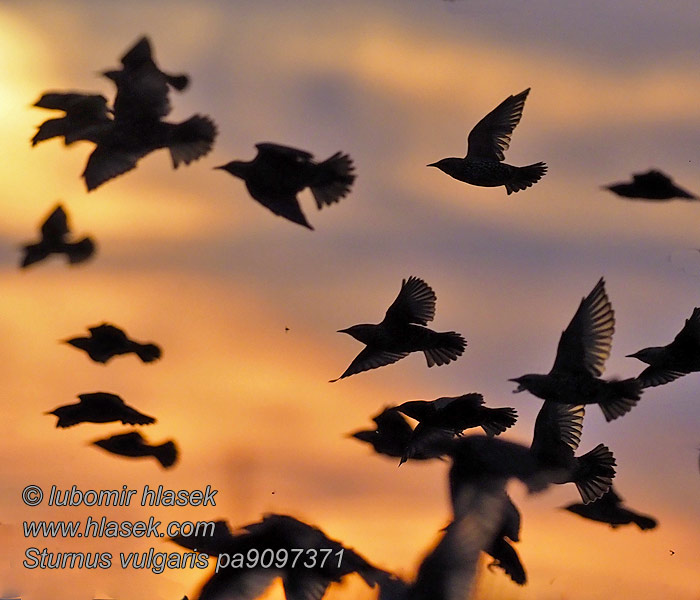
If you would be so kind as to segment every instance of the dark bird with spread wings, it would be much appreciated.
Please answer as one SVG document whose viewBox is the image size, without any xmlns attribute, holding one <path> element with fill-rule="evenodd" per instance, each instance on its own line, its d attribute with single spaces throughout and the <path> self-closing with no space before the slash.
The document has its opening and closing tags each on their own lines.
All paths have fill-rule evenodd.
<svg viewBox="0 0 700 600">
<path fill-rule="evenodd" d="M 252 161 L 241 161 L 235 160 L 215 168 L 223 170 L 245 181 L 248 192 L 254 199 L 274 213 L 302 226 L 312 229 L 301 209 L 297 194 L 308 187 L 314 197 L 318 210 L 337 202 L 348 194 L 355 179 L 353 162 L 348 155 L 338 152 L 319 164 L 313 160 L 313 155 L 308 152 L 294 148 L 272 143 L 260 143 L 256 145 L 258 153 Z"/>
<path fill-rule="evenodd" d="M 399 294 L 387 311 L 383 320 L 378 324 L 359 324 L 338 331 L 349 335 L 366 345 L 341 376 L 333 382 L 351 375 L 393 363 L 407 356 L 411 353 L 420 351 L 424 353 L 428 367 L 445 365 L 455 360 L 463 353 L 467 343 L 461 335 L 455 332 L 438 333 L 424 326 L 434 318 L 435 312 L 436 296 L 433 290 L 420 278 L 412 276 L 403 280 Z"/>
<path fill-rule="evenodd" d="M 80 394 L 78 403 L 61 406 L 46 414 L 55 415 L 58 419 L 56 427 L 64 428 L 87 422 L 100 423 L 119 421 L 124 424 L 133 425 L 155 424 L 156 419 L 142 413 L 128 405 L 117 395 L 105 392 L 92 393 Z"/>
<path fill-rule="evenodd" d="M 141 343 L 130 339 L 122 329 L 106 323 L 97 326 L 88 328 L 90 337 L 74 337 L 64 342 L 86 352 L 94 362 L 105 363 L 115 356 L 134 352 L 144 363 L 153 362 L 161 357 L 161 349 L 153 343 Z"/>
<path fill-rule="evenodd" d="M 697 196 L 694 195 L 676 185 L 669 176 L 658 170 L 649 170 L 649 172 L 634 174 L 631 182 L 623 182 L 609 185 L 604 187 L 621 197 L 648 200 L 668 200 L 676 198 L 698 200 Z"/>
<path fill-rule="evenodd" d="M 43 141 L 57 137 L 62 137 L 66 146 L 82 140 L 96 143 L 102 133 L 108 129 L 112 123 L 111 111 L 104 96 L 75 92 L 49 92 L 42 95 L 40 99 L 34 104 L 35 107 L 63 111 L 65 116 L 57 118 L 49 119 L 40 125 L 37 132 L 32 140 L 32 147 Z"/>
<path fill-rule="evenodd" d="M 127 433 L 115 435 L 107 438 L 94 441 L 93 444 L 113 454 L 128 457 L 154 457 L 164 468 L 168 468 L 172 466 L 176 463 L 178 456 L 178 451 L 176 445 L 172 440 L 162 444 L 150 445 L 138 431 L 132 431 Z"/>
<path fill-rule="evenodd" d="M 588 296 L 584 298 L 572 320 L 560 338 L 554 365 L 548 374 L 529 374 L 510 380 L 519 384 L 515 392 L 528 391 L 538 397 L 547 401 L 573 405 L 597 403 L 608 422 L 627 413 L 639 401 L 642 390 L 640 382 L 635 378 L 620 380 L 604 380 L 600 378 L 610 353 L 615 322 L 613 309 L 606 293 L 604 281 L 602 277 Z"/>
<path fill-rule="evenodd" d="M 505 158 L 504 153 L 509 147 L 513 131 L 521 119 L 525 101 L 531 88 L 529 88 L 518 94 L 509 96 L 477 124 L 468 135 L 468 149 L 465 158 L 445 158 L 429 165 L 437 168 L 454 178 L 472 185 L 487 187 L 505 186 L 508 194 L 526 189 L 541 179 L 547 170 L 547 164 L 540 162 L 522 167 L 513 166 L 503 162 Z"/>
<path fill-rule="evenodd" d="M 23 246 L 24 253 L 20 267 L 25 268 L 37 262 L 44 260 L 51 254 L 65 254 L 69 264 L 77 264 L 87 260 L 95 253 L 95 244 L 91 237 L 85 237 L 75 243 L 67 241 L 70 232 L 67 215 L 62 206 L 58 205 L 41 225 L 41 240 L 37 243 Z"/>
<path fill-rule="evenodd" d="M 638 377 L 644 388 L 661 385 L 672 381 L 689 373 L 700 371 L 700 307 L 696 307 L 682 329 L 668 345 L 659 347 L 648 347 L 629 355 L 649 365 Z"/>
<path fill-rule="evenodd" d="M 643 530 L 654 529 L 657 525 L 657 521 L 652 517 L 638 513 L 624 506 L 621 499 L 611 486 L 607 493 L 594 502 L 587 504 L 572 504 L 565 507 L 566 510 L 585 518 L 596 521 L 609 524 L 613 528 L 633 523 Z"/>
</svg>

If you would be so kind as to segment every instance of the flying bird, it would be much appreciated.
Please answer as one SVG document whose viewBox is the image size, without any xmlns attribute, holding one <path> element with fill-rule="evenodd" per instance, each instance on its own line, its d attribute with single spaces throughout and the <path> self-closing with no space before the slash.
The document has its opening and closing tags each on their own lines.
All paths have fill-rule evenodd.
<svg viewBox="0 0 700 600">
<path fill-rule="evenodd" d="M 649 172 L 634 174 L 631 182 L 612 184 L 604 187 L 621 197 L 650 200 L 669 200 L 674 198 L 678 198 L 694 200 L 698 199 L 696 196 L 681 188 L 674 184 L 671 178 L 659 170 L 649 170 Z"/>
<path fill-rule="evenodd" d="M 33 105 L 36 107 L 63 111 L 65 116 L 57 118 L 48 119 L 39 126 L 37 132 L 32 140 L 32 147 L 43 141 L 57 137 L 63 137 L 65 146 L 81 140 L 89 141 L 96 143 L 103 131 L 111 126 L 112 121 L 111 112 L 105 96 L 75 92 L 49 92 L 42 95 L 40 99 Z"/>
<path fill-rule="evenodd" d="M 587 504 L 572 504 L 565 507 L 566 510 L 585 518 L 596 521 L 609 524 L 613 528 L 633 523 L 643 530 L 653 529 L 657 526 L 657 522 L 653 517 L 641 514 L 623 506 L 622 500 L 617 494 L 611 486 L 607 493 L 594 502 Z"/>
<path fill-rule="evenodd" d="M 51 254 L 65 254 L 69 264 L 75 264 L 83 262 L 90 258 L 95 253 L 95 244 L 91 237 L 85 237 L 76 242 L 66 241 L 70 233 L 67 214 L 62 206 L 58 205 L 45 220 L 41 226 L 41 240 L 37 243 L 23 246 L 24 253 L 20 267 L 25 268 L 37 262 L 44 260 Z"/>
<path fill-rule="evenodd" d="M 521 118 L 525 102 L 531 88 L 529 88 L 518 94 L 510 96 L 478 122 L 469 134 L 467 154 L 464 158 L 445 158 L 429 165 L 437 168 L 454 178 L 472 185 L 487 187 L 505 186 L 508 194 L 526 189 L 541 179 L 547 170 L 547 164 L 540 162 L 522 167 L 516 167 L 503 162 L 505 158 L 504 153 L 509 147 L 512 134 Z"/>
<path fill-rule="evenodd" d="M 149 444 L 141 434 L 137 430 L 123 434 L 119 434 L 107 438 L 94 441 L 93 444 L 98 446 L 111 453 L 127 457 L 146 457 L 153 456 L 164 468 L 168 468 L 174 465 L 178 457 L 178 451 L 174 441 L 168 441 L 162 444 L 155 445 Z"/>
<path fill-rule="evenodd" d="M 353 162 L 348 155 L 338 152 L 319 164 L 313 160 L 313 155 L 308 152 L 294 148 L 272 143 L 260 143 L 256 145 L 258 153 L 252 161 L 232 161 L 224 165 L 216 167 L 244 180 L 249 193 L 254 199 L 277 215 L 313 230 L 302 211 L 296 195 L 308 186 L 314 196 L 318 210 L 337 202 L 348 194 L 355 179 Z"/>
<path fill-rule="evenodd" d="M 700 307 L 696 307 L 682 329 L 668 345 L 659 347 L 648 347 L 629 355 L 649 365 L 638 377 L 644 388 L 661 385 L 672 381 L 689 373 L 700 371 Z"/>
<path fill-rule="evenodd" d="M 214 536 L 194 540 L 173 538 L 175 542 L 187 548 L 196 548 L 217 557 L 217 570 L 205 583 L 198 594 L 197 600 L 227 600 L 232 598 L 251 600 L 263 594 L 277 577 L 281 577 L 287 600 L 321 600 L 331 583 L 338 582 L 350 573 L 358 573 L 370 587 L 374 587 L 379 577 L 386 575 L 353 550 L 330 538 L 323 531 L 290 516 L 277 514 L 266 514 L 262 521 L 244 526 L 233 533 L 225 531 L 225 524 L 214 531 Z M 233 567 L 232 556 L 246 557 L 247 562 Z M 270 552 L 273 559 L 267 566 L 262 566 L 266 551 Z M 229 564 L 219 563 L 219 557 L 223 554 L 229 558 Z M 251 556 L 257 556 L 262 560 L 253 563 Z"/>
<path fill-rule="evenodd" d="M 417 400 L 405 402 L 394 409 L 419 422 L 407 444 L 406 450 L 402 458 L 402 462 L 411 457 L 414 452 L 430 444 L 435 432 L 443 434 L 461 435 L 463 431 L 469 428 L 482 427 L 486 435 L 497 435 L 514 425 L 517 419 L 517 412 L 512 408 L 499 408 L 493 409 L 484 406 L 483 395 L 476 393 L 471 393 L 456 397 L 445 397 L 430 401 Z"/>
<path fill-rule="evenodd" d="M 515 548 L 511 542 L 518 542 L 520 538 L 521 516 L 519 511 L 510 498 L 506 493 L 506 501 L 504 505 L 501 527 L 489 545 L 483 550 L 494 559 L 487 568 L 499 567 L 510 577 L 513 582 L 519 585 L 524 585 L 527 581 L 525 569 Z"/>
<path fill-rule="evenodd" d="M 122 329 L 106 323 L 97 326 L 88 328 L 90 337 L 77 337 L 66 340 L 66 343 L 85 351 L 94 362 L 105 363 L 115 356 L 134 352 L 144 363 L 153 362 L 161 357 L 161 349 L 153 343 L 141 343 L 130 339 Z"/>
<path fill-rule="evenodd" d="M 427 323 L 433 320 L 435 313 L 436 295 L 426 282 L 417 277 L 412 276 L 403 280 L 399 294 L 387 311 L 383 320 L 378 324 L 360 324 L 338 331 L 349 335 L 366 345 L 341 376 L 331 382 L 365 371 L 394 363 L 414 352 L 423 351 L 428 367 L 445 365 L 455 360 L 463 353 L 467 343 L 461 335 L 455 332 L 438 333 L 426 327 Z"/>
<path fill-rule="evenodd" d="M 605 290 L 605 283 L 602 277 L 588 296 L 583 299 L 571 322 L 561 336 L 554 365 L 548 374 L 529 374 L 510 380 L 519 384 L 514 393 L 526 390 L 543 400 L 575 405 L 597 403 L 608 422 L 627 413 L 639 401 L 642 390 L 640 382 L 635 378 L 620 380 L 604 380 L 600 378 L 611 349 L 615 321 L 612 307 Z"/>
<path fill-rule="evenodd" d="M 105 392 L 78 394 L 80 402 L 73 404 L 61 406 L 46 414 L 55 415 L 58 419 L 56 427 L 61 428 L 70 427 L 84 422 L 101 423 L 120 421 L 124 424 L 135 425 L 154 424 L 156 419 L 146 415 L 129 406 L 117 395 Z"/>
<path fill-rule="evenodd" d="M 600 444 L 584 455 L 576 457 L 575 452 L 579 446 L 585 411 L 584 405 L 571 405 L 545 401 L 536 419 L 532 444 L 530 450 L 542 468 L 552 471 L 551 483 L 561 484 L 573 482 L 576 486 L 585 505 L 598 499 L 609 490 L 615 475 L 616 462 L 612 453 L 607 446 Z"/>
</svg>

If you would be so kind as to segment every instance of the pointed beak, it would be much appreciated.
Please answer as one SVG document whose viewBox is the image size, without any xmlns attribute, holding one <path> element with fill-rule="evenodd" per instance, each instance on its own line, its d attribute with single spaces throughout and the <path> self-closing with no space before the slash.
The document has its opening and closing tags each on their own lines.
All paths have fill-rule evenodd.
<svg viewBox="0 0 700 600">
<path fill-rule="evenodd" d="M 514 382 L 518 384 L 518 387 L 511 393 L 519 393 L 525 391 L 526 391 L 526 389 L 522 384 L 520 381 L 520 378 L 515 378 L 511 379 L 508 379 L 508 381 Z"/>
<path fill-rule="evenodd" d="M 225 169 L 225 165 L 223 165 L 219 166 L 213 167 L 214 170 L 221 169 L 221 170 Z"/>
<path fill-rule="evenodd" d="M 347 328 L 345 329 L 337 330 L 338 333 L 346 333 L 346 334 L 348 333 L 348 329 Z"/>
<path fill-rule="evenodd" d="M 638 358 L 639 351 L 629 355 L 625 355 L 627 356 L 625 357 Z"/>
<path fill-rule="evenodd" d="M 432 167 L 437 167 L 437 163 L 432 163 L 425 166 Z"/>
</svg>

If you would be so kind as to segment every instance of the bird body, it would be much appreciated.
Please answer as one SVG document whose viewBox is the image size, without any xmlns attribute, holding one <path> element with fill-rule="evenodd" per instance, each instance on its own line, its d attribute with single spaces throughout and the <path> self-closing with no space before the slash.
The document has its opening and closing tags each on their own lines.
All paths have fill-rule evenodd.
<svg viewBox="0 0 700 600">
<path fill-rule="evenodd" d="M 485 187 L 505 186 L 508 194 L 526 189 L 538 181 L 547 172 L 547 164 L 540 162 L 522 167 L 518 167 L 504 163 L 504 152 L 509 148 L 511 136 L 521 117 L 525 102 L 530 90 L 529 88 L 519 94 L 509 96 L 475 126 L 469 134 L 467 155 L 463 158 L 449 157 L 427 165 L 436 167 L 457 180 L 473 185 Z"/>
<path fill-rule="evenodd" d="M 256 145 L 258 153 L 252 161 L 233 161 L 215 168 L 223 170 L 243 180 L 249 193 L 254 199 L 277 215 L 313 230 L 302 211 L 296 195 L 306 188 L 310 188 L 319 210 L 323 207 L 337 202 L 348 193 L 355 179 L 353 163 L 348 155 L 338 152 L 319 164 L 313 160 L 313 155 L 305 151 L 290 147 L 272 143 L 260 143 Z"/>
<path fill-rule="evenodd" d="M 106 323 L 89 328 L 90 337 L 77 337 L 66 340 L 68 344 L 85 351 L 94 362 L 105 363 L 115 356 L 134 353 L 145 363 L 155 361 L 161 357 L 161 349 L 153 343 L 144 344 L 130 339 L 122 329 Z"/>
<path fill-rule="evenodd" d="M 660 171 L 656 170 L 651 170 L 644 173 L 633 174 L 632 182 L 623 182 L 606 186 L 605 187 L 619 196 L 627 198 L 643 199 L 648 200 L 668 200 L 676 198 L 694 200 L 698 199 L 696 196 L 681 188 L 674 184 L 671 178 Z"/>
<path fill-rule="evenodd" d="M 154 457 L 164 468 L 168 468 L 174 465 L 177 460 L 178 454 L 177 447 L 173 441 L 168 441 L 162 444 L 150 445 L 138 431 L 133 431 L 123 434 L 119 434 L 107 438 L 94 441 L 93 444 L 98 446 L 111 453 L 127 457 Z"/>
<path fill-rule="evenodd" d="M 638 513 L 622 505 L 622 500 L 613 489 L 611 486 L 607 493 L 597 500 L 589 504 L 572 504 L 564 508 L 568 511 L 588 519 L 604 523 L 610 524 L 612 528 L 634 523 L 642 530 L 652 529 L 657 526 L 657 521 L 652 517 Z"/>
<path fill-rule="evenodd" d="M 70 427 L 83 422 L 102 423 L 120 421 L 124 424 L 139 425 L 155 423 L 156 419 L 144 414 L 129 406 L 117 395 L 105 392 L 97 392 L 93 393 L 80 394 L 78 403 L 62 406 L 48 413 L 58 417 L 56 427 L 61 428 Z"/>
<path fill-rule="evenodd" d="M 393 363 L 413 352 L 423 351 L 428 367 L 445 365 L 457 359 L 463 352 L 467 344 L 463 337 L 455 332 L 436 332 L 424 326 L 434 318 L 436 297 L 434 292 L 422 279 L 412 276 L 403 280 L 401 289 L 397 297 L 387 311 L 382 322 L 378 324 L 360 324 L 338 331 L 348 334 L 366 345 L 346 370 L 338 379 Z"/>
</svg>

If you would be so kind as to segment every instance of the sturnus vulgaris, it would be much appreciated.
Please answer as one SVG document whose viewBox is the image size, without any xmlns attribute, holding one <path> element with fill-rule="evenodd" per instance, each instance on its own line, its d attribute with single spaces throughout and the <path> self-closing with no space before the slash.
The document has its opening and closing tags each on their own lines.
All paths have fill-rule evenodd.
<svg viewBox="0 0 700 600">
<path fill-rule="evenodd" d="M 381 324 L 360 324 L 338 331 L 349 335 L 366 345 L 341 376 L 333 382 L 351 375 L 393 363 L 405 357 L 412 352 L 422 351 L 425 355 L 428 367 L 445 365 L 458 358 L 463 352 L 467 343 L 461 335 L 455 332 L 438 333 L 424 326 L 434 318 L 436 298 L 434 291 L 422 279 L 413 276 L 403 280 L 401 289 L 397 297 L 387 311 Z"/>
<path fill-rule="evenodd" d="M 616 493 L 611 486 L 607 493 L 597 500 L 589 504 L 572 504 L 564 508 L 573 513 L 588 519 L 604 523 L 609 523 L 613 529 L 623 525 L 634 523 L 642 530 L 652 529 L 657 526 L 657 521 L 652 517 L 637 513 L 627 508 L 622 505 L 622 500 Z"/>
<path fill-rule="evenodd" d="M 145 363 L 155 361 L 161 357 L 161 349 L 156 345 L 152 343 L 143 344 L 130 339 L 122 329 L 106 323 L 89 328 L 90 337 L 77 337 L 67 340 L 66 343 L 85 351 L 94 362 L 105 363 L 115 356 L 133 352 Z"/>
<path fill-rule="evenodd" d="M 463 158 L 445 158 L 428 165 L 436 167 L 456 179 L 473 185 L 488 187 L 505 186 L 508 194 L 526 189 L 538 181 L 547 172 L 547 166 L 543 161 L 523 167 L 516 167 L 503 162 L 505 151 L 509 148 L 512 132 L 521 119 L 525 101 L 531 88 L 529 88 L 515 96 L 511 95 L 480 121 L 469 134 L 467 155 Z"/>
<path fill-rule="evenodd" d="M 177 460 L 178 452 L 174 442 L 170 441 L 157 445 L 150 445 L 137 430 L 123 434 L 115 435 L 108 438 L 98 440 L 92 443 L 111 453 L 127 457 L 144 457 L 153 456 L 165 468 L 173 466 Z"/>
<path fill-rule="evenodd" d="M 517 585 L 524 585 L 527 579 L 524 567 L 516 550 L 510 541 L 515 542 L 519 541 L 521 519 L 520 512 L 506 493 L 506 500 L 503 510 L 502 524 L 491 544 L 485 547 L 484 551 L 494 559 L 487 568 L 500 567 Z"/>
<path fill-rule="evenodd" d="M 347 195 L 355 179 L 353 162 L 348 155 L 338 152 L 319 164 L 313 160 L 313 155 L 305 151 L 272 143 L 260 143 L 256 145 L 258 153 L 252 161 L 233 161 L 215 168 L 224 170 L 231 174 L 244 180 L 248 191 L 252 197 L 275 214 L 313 230 L 301 210 L 297 194 L 305 188 L 309 186 L 319 210 L 326 205 L 331 205 Z"/>
<path fill-rule="evenodd" d="M 588 296 L 583 299 L 571 322 L 561 336 L 554 365 L 548 374 L 529 374 L 510 380 L 518 383 L 517 393 L 526 390 L 544 400 L 572 405 L 599 403 L 607 422 L 627 413 L 638 402 L 642 390 L 640 382 L 635 378 L 604 381 L 600 376 L 610 352 L 614 327 L 614 312 L 605 291 L 604 282 L 602 277 Z"/>
<path fill-rule="evenodd" d="M 610 185 L 605 187 L 619 196 L 629 198 L 633 198 L 651 200 L 669 200 L 674 198 L 678 198 L 695 200 L 697 197 L 674 184 L 671 178 L 660 171 L 656 170 L 651 170 L 645 173 L 634 174 L 631 183 L 619 183 Z"/>
<path fill-rule="evenodd" d="M 154 424 L 156 419 L 146 415 L 125 404 L 122 398 L 114 394 L 103 392 L 79 394 L 80 402 L 74 404 L 62 406 L 46 414 L 54 415 L 59 418 L 55 427 L 62 428 L 70 427 L 85 422 L 102 423 L 120 421 L 124 424 L 135 425 Z"/>
<path fill-rule="evenodd" d="M 660 347 L 648 347 L 629 355 L 649 365 L 638 377 L 644 388 L 656 386 L 670 382 L 688 373 L 700 371 L 700 307 L 696 307 L 682 329 L 668 345 Z"/>
<path fill-rule="evenodd" d="M 580 442 L 585 410 L 583 405 L 570 405 L 545 401 L 536 419 L 532 444 L 530 450 L 542 468 L 552 472 L 550 482 L 560 484 L 574 482 L 585 504 L 595 501 L 608 491 L 615 475 L 616 462 L 612 453 L 607 446 L 600 444 L 589 452 L 579 457 L 573 456 Z"/>
<path fill-rule="evenodd" d="M 67 242 L 66 238 L 70 232 L 66 212 L 59 204 L 47 218 L 41 226 L 41 240 L 35 244 L 30 244 L 23 247 L 24 254 L 20 267 L 24 268 L 45 259 L 51 254 L 65 254 L 70 264 L 76 264 L 85 261 L 91 257 L 95 250 L 95 245 L 91 237 L 86 237 L 76 242 Z"/>
<path fill-rule="evenodd" d="M 202 545 L 197 544 L 198 550 L 215 550 L 217 562 L 215 572 L 204 584 L 196 600 L 222 600 L 230 598 L 249 599 L 257 598 L 270 586 L 275 578 L 281 577 L 287 600 L 313 599 L 320 600 L 330 584 L 352 573 L 358 573 L 370 587 L 374 587 L 379 577 L 387 574 L 375 567 L 354 551 L 329 538 L 319 529 L 286 515 L 268 514 L 260 522 L 247 525 L 228 534 L 220 527 L 214 543 L 205 538 L 201 539 Z M 193 546 L 187 538 L 183 545 L 189 549 Z M 253 562 L 253 555 L 260 559 Z"/>
<path fill-rule="evenodd" d="M 103 131 L 111 126 L 112 120 L 106 98 L 101 95 L 94 95 L 76 92 L 50 92 L 45 94 L 33 105 L 41 108 L 65 111 L 65 116 L 59 118 L 49 119 L 40 125 L 37 132 L 31 141 L 33 146 L 40 142 L 56 137 L 64 137 L 64 145 L 69 145 L 77 141 L 84 140 L 96 143 Z"/>
</svg>

